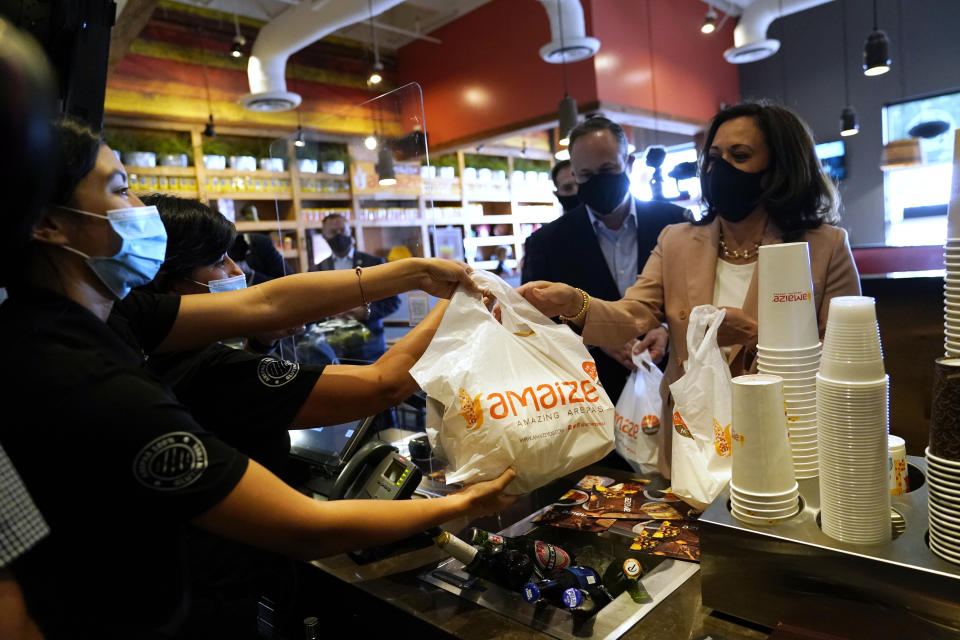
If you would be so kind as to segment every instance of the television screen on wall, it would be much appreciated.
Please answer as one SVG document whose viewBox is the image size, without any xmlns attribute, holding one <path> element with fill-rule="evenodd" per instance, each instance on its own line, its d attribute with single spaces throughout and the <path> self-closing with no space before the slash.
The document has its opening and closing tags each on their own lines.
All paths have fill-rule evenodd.
<svg viewBox="0 0 960 640">
<path fill-rule="evenodd" d="M 822 143 L 815 146 L 816 153 L 826 173 L 835 181 L 843 180 L 846 176 L 845 165 L 845 147 L 843 141 L 835 141 Z"/>
</svg>

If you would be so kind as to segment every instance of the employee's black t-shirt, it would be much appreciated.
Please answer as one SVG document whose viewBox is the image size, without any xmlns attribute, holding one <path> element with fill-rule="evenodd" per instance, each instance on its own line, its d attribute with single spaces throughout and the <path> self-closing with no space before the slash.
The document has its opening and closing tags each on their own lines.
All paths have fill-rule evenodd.
<svg viewBox="0 0 960 640">
<path fill-rule="evenodd" d="M 217 344 L 196 351 L 150 356 L 146 367 L 169 385 L 177 397 L 191 412 L 197 421 L 220 438 L 282 477 L 290 446 L 289 427 L 323 372 L 324 366 L 304 365 Z"/>
<path fill-rule="evenodd" d="M 48 637 L 137 637 L 131 628 L 156 627 L 182 613 L 185 580 L 181 549 L 183 524 L 218 503 L 233 489 L 245 471 L 248 459 L 201 427 L 173 394 L 142 367 L 142 356 L 88 310 L 61 295 L 38 289 L 17 289 L 0 308 L 0 350 L 7 356 L 8 372 L 0 399 L 8 414 L 0 425 L 0 439 L 51 529 L 50 537 L 31 554 L 30 563 L 13 568 L 25 594 L 28 608 Z M 131 313 L 125 313 L 129 335 L 151 348 L 161 341 L 176 317 L 177 299 L 131 293 Z"/>
</svg>

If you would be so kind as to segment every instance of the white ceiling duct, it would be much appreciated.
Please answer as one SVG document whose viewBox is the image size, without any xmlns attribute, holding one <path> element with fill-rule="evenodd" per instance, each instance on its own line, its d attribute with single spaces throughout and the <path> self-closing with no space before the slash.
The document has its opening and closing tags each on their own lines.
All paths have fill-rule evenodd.
<svg viewBox="0 0 960 640">
<path fill-rule="evenodd" d="M 301 95 L 287 91 L 285 79 L 285 66 L 290 55 L 335 31 L 349 25 L 369 19 L 403 2 L 403 0 L 364 0 L 302 0 L 299 4 L 290 8 L 262 27 L 253 45 L 248 64 L 248 77 L 251 93 L 242 96 L 239 101 L 247 110 L 262 111 L 283 111 L 296 108 L 301 103 Z"/>
<path fill-rule="evenodd" d="M 551 30 L 551 42 L 541 47 L 539 53 L 546 62 L 558 64 L 586 59 L 592 56 L 599 50 L 600 41 L 595 38 L 586 36 L 583 10 L 579 0 L 540 0 L 546 10 L 549 19 Z"/>
<path fill-rule="evenodd" d="M 767 39 L 767 30 L 772 22 L 777 18 L 802 11 L 830 1 L 831 0 L 755 0 L 744 9 L 734 30 L 734 46 L 723 53 L 728 62 L 736 64 L 748 63 L 766 58 L 776 53 L 780 47 L 780 41 L 775 39 Z"/>
</svg>

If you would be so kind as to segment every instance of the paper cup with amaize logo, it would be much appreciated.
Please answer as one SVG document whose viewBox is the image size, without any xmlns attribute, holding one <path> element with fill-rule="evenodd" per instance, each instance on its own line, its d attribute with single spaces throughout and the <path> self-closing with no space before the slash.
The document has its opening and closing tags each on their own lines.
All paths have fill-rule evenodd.
<svg viewBox="0 0 960 640">
<path fill-rule="evenodd" d="M 758 335 L 759 345 L 769 348 L 790 349 L 810 347 L 820 342 L 813 293 L 808 242 L 769 245 L 760 247 L 758 262 Z"/>
</svg>

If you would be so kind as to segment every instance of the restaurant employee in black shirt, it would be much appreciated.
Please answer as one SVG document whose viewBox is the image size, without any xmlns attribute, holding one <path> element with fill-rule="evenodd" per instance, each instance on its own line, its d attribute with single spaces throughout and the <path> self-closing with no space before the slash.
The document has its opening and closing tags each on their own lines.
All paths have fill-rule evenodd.
<svg viewBox="0 0 960 640">
<path fill-rule="evenodd" d="M 151 356 L 146 367 L 164 380 L 202 425 L 218 434 L 223 439 L 280 476 L 289 451 L 289 429 L 334 425 L 373 415 L 398 404 L 419 388 L 408 372 L 427 348 L 448 303 L 441 299 L 430 314 L 371 365 L 313 365 L 290 362 L 217 343 L 198 350 Z M 221 292 L 230 288 L 245 288 L 243 273 L 226 253 L 237 235 L 234 225 L 221 214 L 199 201 L 158 194 L 143 197 L 144 203 L 157 206 L 168 236 L 166 258 L 154 282 L 143 289 L 185 295 Z"/>
<path fill-rule="evenodd" d="M 476 292 L 464 265 L 447 261 L 401 261 L 356 273 L 319 272 L 292 276 L 244 290 L 213 296 L 153 296 L 134 293 L 124 305 L 122 328 L 137 340 L 138 350 L 106 323 L 115 302 L 127 299 L 131 289 L 152 280 L 163 258 L 167 238 L 157 214 L 128 192 L 125 171 L 111 150 L 86 128 L 68 121 L 60 123 L 60 175 L 53 189 L 53 205 L 37 220 L 23 220 L 24 211 L 7 211 L 0 231 L 25 257 L 20 269 L 5 262 L 0 279 L 11 295 L 0 308 L 0 348 L 17 370 L 0 390 L 0 403 L 17 410 L 17 417 L 0 423 L 0 440 L 52 530 L 25 563 L 14 568 L 30 613 L 47 637 L 140 637 L 146 629 L 172 636 L 186 606 L 180 544 L 182 527 L 187 522 L 224 537 L 296 557 L 314 558 L 401 538 L 456 517 L 502 510 L 511 500 L 501 493 L 514 473 L 435 500 L 384 502 L 373 514 L 362 501 L 316 502 L 292 490 L 268 471 L 204 429 L 168 389 L 142 367 L 143 354 L 202 346 L 223 337 L 281 329 L 416 286 L 446 298 L 461 284 Z"/>
</svg>

